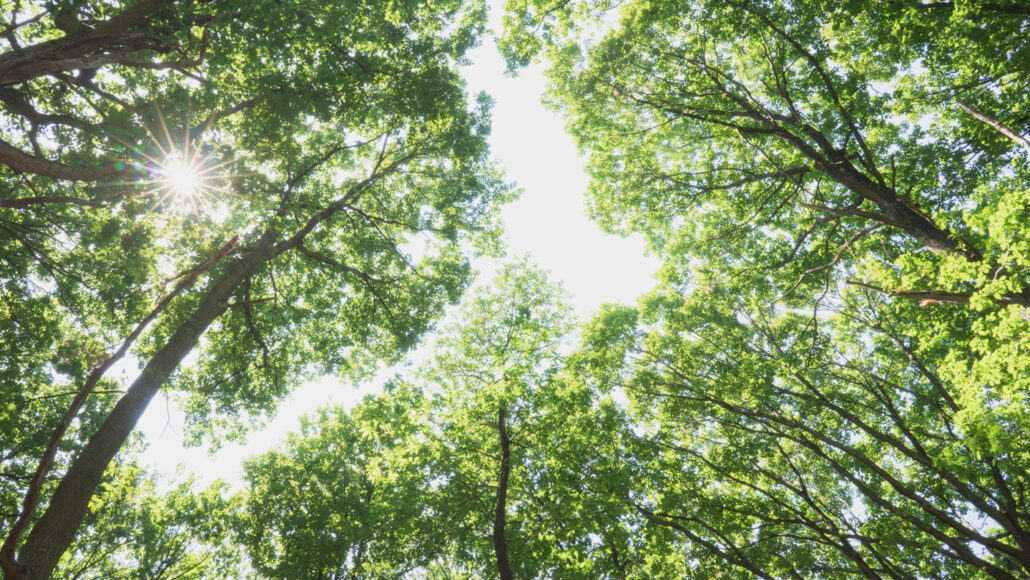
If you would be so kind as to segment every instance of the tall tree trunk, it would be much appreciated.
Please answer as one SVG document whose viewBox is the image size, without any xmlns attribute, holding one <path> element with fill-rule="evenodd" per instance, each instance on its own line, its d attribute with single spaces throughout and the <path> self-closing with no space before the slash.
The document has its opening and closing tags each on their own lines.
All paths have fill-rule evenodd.
<svg viewBox="0 0 1030 580">
<path fill-rule="evenodd" d="M 154 396 L 193 348 L 202 334 L 228 307 L 230 298 L 246 279 L 257 273 L 274 258 L 301 245 L 306 235 L 348 203 L 352 202 L 380 179 L 415 157 L 414 153 L 402 156 L 389 164 L 383 165 L 386 153 L 384 148 L 370 176 L 352 186 L 340 197 L 309 218 L 300 229 L 280 242 L 282 232 L 274 228 L 267 229 L 254 245 L 244 250 L 244 256 L 230 265 L 218 280 L 213 282 L 193 314 L 179 325 L 163 346 L 148 362 L 140 376 L 136 379 L 90 439 L 59 483 L 44 513 L 32 528 L 14 563 L 1 559 L 5 580 L 35 580 L 49 577 L 61 556 L 69 547 L 106 469 L 126 440 Z M 324 163 L 341 150 L 343 146 L 336 146 L 292 180 L 288 187 L 294 187 L 319 164 Z M 284 203 L 276 214 L 282 218 L 287 211 Z"/>
<path fill-rule="evenodd" d="M 35 523 L 18 555 L 19 574 L 4 574 L 9 580 L 37 580 L 49 577 L 61 556 L 69 547 L 107 467 L 124 443 L 161 385 L 169 378 L 206 330 L 228 308 L 228 300 L 244 279 L 260 270 L 275 253 L 273 244 L 278 236 L 278 231 L 269 230 L 245 257 L 233 264 L 211 287 L 192 315 L 181 323 L 165 344 L 148 362 L 143 370 L 88 442 L 59 483 L 42 517 Z"/>
<path fill-rule="evenodd" d="M 510 442 L 506 428 L 506 410 L 502 407 L 498 412 L 498 427 L 501 450 L 501 458 L 499 470 L 499 479 L 496 491 L 494 511 L 493 541 L 499 575 L 500 580 L 513 580 L 514 576 L 509 562 L 507 546 L 505 535 L 506 513 L 506 499 L 510 469 Z"/>
<path fill-rule="evenodd" d="M 78 391 L 53 431 L 37 467 L 25 491 L 21 514 L 9 530 L 0 550 L 0 568 L 6 576 L 18 577 L 22 575 L 22 569 L 16 564 L 15 551 L 35 515 L 42 489 L 66 430 L 78 415 L 83 405 L 106 372 L 126 354 L 135 341 L 151 322 L 159 316 L 171 302 L 176 297 L 199 277 L 217 264 L 235 248 L 239 235 L 232 238 L 210 258 L 185 274 L 175 288 L 160 301 L 151 312 L 140 321 L 118 349 L 102 363 L 94 367 Z"/>
</svg>

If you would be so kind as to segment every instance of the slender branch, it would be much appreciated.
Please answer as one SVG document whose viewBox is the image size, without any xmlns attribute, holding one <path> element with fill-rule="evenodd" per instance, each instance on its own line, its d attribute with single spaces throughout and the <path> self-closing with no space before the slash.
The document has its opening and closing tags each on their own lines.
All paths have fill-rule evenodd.
<svg viewBox="0 0 1030 580">
<path fill-rule="evenodd" d="M 883 226 L 883 224 L 874 224 L 864 228 L 855 234 L 843 244 L 833 259 L 829 262 L 809 269 L 802 273 L 799 279 L 791 288 L 778 298 L 771 303 L 774 304 L 782 300 L 795 291 L 804 281 L 808 275 L 823 270 L 831 269 L 838 264 L 847 250 L 860 238 Z"/>
<path fill-rule="evenodd" d="M 296 247 L 297 251 L 306 256 L 317 261 L 354 275 L 361 279 L 367 283 L 377 283 L 382 281 L 371 276 L 365 272 L 342 263 L 335 259 L 315 251 L 300 243 Z"/>
<path fill-rule="evenodd" d="M 0 30 L 0 36 L 6 37 L 18 29 L 38 21 L 50 13 L 45 11 L 39 13 L 20 22 L 13 22 L 2 30 Z"/>
<path fill-rule="evenodd" d="M 114 192 L 94 198 L 79 198 L 68 196 L 38 196 L 22 198 L 8 199 L 0 199 L 0 207 L 19 208 L 37 205 L 45 204 L 66 203 L 86 207 L 99 207 L 103 206 L 105 202 L 125 194 L 124 190 L 119 190 Z"/>
<path fill-rule="evenodd" d="M 853 205 L 842 209 L 828 207 L 806 203 L 799 204 L 804 208 L 823 213 L 838 216 L 853 216 L 862 217 L 876 221 L 886 225 L 901 227 L 901 224 L 886 217 L 878 214 L 857 209 L 858 203 Z M 861 198 L 858 202 L 861 203 Z"/>
<path fill-rule="evenodd" d="M 959 101 L 957 104 L 958 107 L 978 120 L 986 124 L 1024 148 L 1030 154 L 1030 140 L 1029 140 L 995 118 L 991 117 L 963 102 Z"/>
<path fill-rule="evenodd" d="M 28 399 L 30 401 L 39 401 L 73 395 L 77 395 L 80 391 L 69 391 L 36 397 Z M 101 394 L 124 394 L 124 391 L 116 389 L 111 390 L 93 390 L 90 394 L 94 395 Z"/>
<path fill-rule="evenodd" d="M 255 302 L 250 299 L 251 283 L 251 278 L 249 277 L 244 280 L 243 286 L 244 288 L 244 301 L 242 302 L 245 324 L 249 332 L 261 350 L 262 362 L 258 367 L 263 369 L 271 373 L 276 394 L 280 394 L 282 391 L 278 372 L 271 363 L 269 349 L 266 342 L 259 331 L 253 319 L 251 308 L 250 306 Z"/>
</svg>

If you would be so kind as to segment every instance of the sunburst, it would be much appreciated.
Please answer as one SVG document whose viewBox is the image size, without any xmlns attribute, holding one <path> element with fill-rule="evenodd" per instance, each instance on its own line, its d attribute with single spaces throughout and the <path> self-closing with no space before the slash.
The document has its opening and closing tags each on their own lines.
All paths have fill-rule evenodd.
<svg viewBox="0 0 1030 580">
<path fill-rule="evenodd" d="M 195 213 L 198 217 L 213 205 L 218 205 L 224 194 L 221 190 L 224 166 L 229 162 L 217 162 L 211 158 L 210 154 L 202 155 L 200 151 L 192 150 L 186 143 L 180 148 L 158 147 L 160 151 L 159 155 L 148 156 L 153 168 L 149 179 L 142 180 L 142 184 L 147 186 L 146 192 L 154 199 L 153 211 L 162 206 L 176 213 Z"/>
<path fill-rule="evenodd" d="M 156 135 L 150 134 L 161 155 L 149 158 L 156 166 L 153 183 L 156 190 L 159 205 L 167 202 L 173 210 L 186 211 L 191 209 L 199 215 L 205 200 L 214 200 L 214 192 L 221 170 L 228 162 L 216 163 L 211 156 L 209 148 L 206 154 L 203 147 L 191 142 L 189 129 L 184 130 L 181 139 L 175 139 L 165 122 L 163 116 L 157 115 L 165 139 L 161 139 Z M 182 144 L 177 147 L 173 144 L 177 141 Z"/>
<path fill-rule="evenodd" d="M 183 128 L 180 136 L 167 125 L 159 110 L 155 116 L 159 124 L 156 131 L 147 128 L 152 143 L 150 147 L 135 146 L 118 139 L 139 157 L 146 160 L 145 164 L 136 165 L 143 174 L 132 180 L 121 182 L 121 186 L 131 186 L 137 191 L 131 196 L 149 198 L 153 203 L 146 213 L 163 212 L 167 211 L 173 214 L 193 214 L 199 219 L 205 216 L 219 221 L 224 218 L 226 195 L 240 197 L 224 190 L 225 170 L 235 159 L 220 160 L 215 157 L 214 148 L 191 139 L 192 130 L 188 126 Z"/>
<path fill-rule="evenodd" d="M 207 175 L 202 165 L 189 158 L 185 154 L 176 152 L 164 159 L 160 166 L 159 173 L 164 188 L 168 189 L 175 197 L 182 199 L 191 199 L 202 192 L 207 186 Z"/>
<path fill-rule="evenodd" d="M 180 156 L 173 156 L 161 164 L 161 176 L 169 190 L 179 198 L 192 198 L 204 188 L 204 174 L 202 169 L 189 160 L 184 159 Z"/>
</svg>

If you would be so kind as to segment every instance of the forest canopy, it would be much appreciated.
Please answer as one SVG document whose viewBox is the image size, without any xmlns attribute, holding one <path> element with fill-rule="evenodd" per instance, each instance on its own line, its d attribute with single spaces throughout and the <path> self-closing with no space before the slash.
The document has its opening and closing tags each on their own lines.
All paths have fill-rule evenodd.
<svg viewBox="0 0 1030 580">
<path fill-rule="evenodd" d="M 72 578 L 1028 578 L 1030 566 L 1030 10 L 1021 2 L 774 0 L 507 0 L 497 38 L 487 36 L 485 3 L 452 0 L 367 2 L 188 0 L 0 2 L 0 476 L 0 568 L 5 579 Z M 470 49 L 495 41 L 513 75 L 534 62 L 548 68 L 547 104 L 561 115 L 587 163 L 589 214 L 608 233 L 642 235 L 662 263 L 654 288 L 633 305 L 609 305 L 577 321 L 569 294 L 528 258 L 503 258 L 499 210 L 516 192 L 489 154 L 490 96 L 470 94 L 461 73 Z M 246 461 L 241 485 L 165 482 L 139 465 L 137 422 L 159 392 L 178 403 L 195 445 L 243 438 L 302 382 L 324 375 L 360 384 L 417 349 L 420 358 L 355 407 L 323 407 L 277 447 Z M 476 281 L 471 262 L 483 256 L 500 263 L 492 279 Z M 111 371 L 121 365 L 139 368 L 127 381 Z"/>
</svg>

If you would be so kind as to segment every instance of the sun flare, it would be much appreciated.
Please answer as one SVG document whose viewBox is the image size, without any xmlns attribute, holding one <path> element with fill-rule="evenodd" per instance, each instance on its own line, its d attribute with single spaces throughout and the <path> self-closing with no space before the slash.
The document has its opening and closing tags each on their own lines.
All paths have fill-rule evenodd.
<svg viewBox="0 0 1030 580">
<path fill-rule="evenodd" d="M 201 167 L 197 164 L 179 154 L 174 154 L 169 156 L 161 166 L 160 173 L 165 186 L 173 194 L 181 198 L 194 198 L 205 186 L 204 173 Z"/>
</svg>

